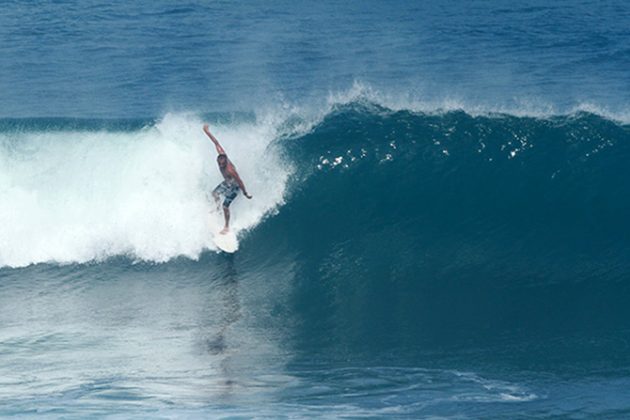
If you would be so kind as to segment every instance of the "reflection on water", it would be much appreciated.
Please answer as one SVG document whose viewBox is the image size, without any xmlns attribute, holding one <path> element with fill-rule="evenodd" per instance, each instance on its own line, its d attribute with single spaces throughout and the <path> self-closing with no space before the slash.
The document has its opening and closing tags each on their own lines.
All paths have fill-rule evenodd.
<svg viewBox="0 0 630 420">
<path fill-rule="evenodd" d="M 451 354 L 452 362 L 464 368 L 423 368 L 420 359 L 397 358 L 392 363 L 374 353 L 369 356 L 343 351 L 343 343 L 326 347 L 331 350 L 323 354 L 315 343 L 311 348 L 301 339 L 305 323 L 296 320 L 292 303 L 295 266 L 284 265 L 282 269 L 269 268 L 264 277 L 238 257 L 211 254 L 198 262 L 181 261 L 162 265 L 135 265 L 118 261 L 89 266 L 47 267 L 41 266 L 0 273 L 0 416 L 18 416 L 33 412 L 54 417 L 92 416 L 145 417 L 241 417 L 245 418 L 312 417 L 459 417 L 464 412 L 476 418 L 517 417 L 529 408 L 542 416 L 584 408 L 575 405 L 574 395 L 587 395 L 589 401 L 612 401 L 621 410 L 627 409 L 627 379 L 611 378 L 592 383 L 593 377 L 569 379 L 552 375 L 543 376 L 508 369 L 505 375 L 474 370 L 474 356 Z M 590 413 L 603 413 L 607 406 L 590 404 Z M 496 363 L 496 353 L 482 359 Z"/>
<path fill-rule="evenodd" d="M 236 268 L 234 262 L 233 256 L 228 256 L 230 257 L 220 280 L 220 288 L 217 292 L 221 295 L 221 299 L 222 308 L 220 316 L 219 327 L 214 338 L 209 340 L 207 343 L 209 353 L 217 355 L 225 352 L 227 346 L 226 339 L 226 333 L 232 324 L 240 319 L 240 307 L 238 293 L 238 280 Z"/>
<path fill-rule="evenodd" d="M 23 409 L 53 405 L 62 412 L 89 406 L 88 412 L 105 414 L 112 411 L 110 400 L 115 397 L 121 410 L 129 404 L 142 408 L 166 406 L 202 406 L 264 400 L 287 383 L 284 373 L 287 361 L 282 330 L 269 323 L 271 306 L 260 302 L 283 298 L 281 294 L 272 292 L 274 285 L 243 274 L 237 257 L 211 254 L 198 262 L 180 261 L 162 265 L 131 264 L 120 260 L 85 266 L 38 266 L 20 270 L 3 270 L 0 290 L 0 375 L 2 379 L 0 393 L 0 414 L 19 413 Z"/>
<path fill-rule="evenodd" d="M 221 398 L 226 398 L 231 395 L 237 382 L 234 378 L 234 368 L 232 365 L 232 356 L 229 350 L 230 343 L 229 338 L 229 334 L 232 326 L 241 318 L 240 305 L 238 291 L 238 277 L 237 270 L 234 263 L 234 256 L 227 256 L 227 263 L 221 271 L 221 277 L 216 281 L 220 307 L 218 326 L 210 333 L 214 336 L 206 341 L 207 351 L 212 355 L 219 357 L 218 370 L 218 375 L 220 379 Z"/>
</svg>

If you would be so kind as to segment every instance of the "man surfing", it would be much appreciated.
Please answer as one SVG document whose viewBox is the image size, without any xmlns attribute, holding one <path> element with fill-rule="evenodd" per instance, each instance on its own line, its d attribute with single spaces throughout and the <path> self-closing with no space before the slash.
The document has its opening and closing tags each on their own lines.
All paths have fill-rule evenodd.
<svg viewBox="0 0 630 420">
<path fill-rule="evenodd" d="M 229 226 L 230 214 L 229 207 L 232 202 L 237 196 L 240 189 L 245 197 L 251 200 L 252 196 L 248 194 L 244 185 L 234 166 L 227 156 L 223 148 L 209 130 L 208 124 L 205 124 L 202 129 L 215 145 L 218 154 L 217 161 L 220 171 L 224 179 L 212 192 L 214 199 L 219 210 L 220 195 L 224 195 L 223 208 L 225 223 L 223 230 L 219 233 L 226 234 L 229 230 Z"/>
</svg>

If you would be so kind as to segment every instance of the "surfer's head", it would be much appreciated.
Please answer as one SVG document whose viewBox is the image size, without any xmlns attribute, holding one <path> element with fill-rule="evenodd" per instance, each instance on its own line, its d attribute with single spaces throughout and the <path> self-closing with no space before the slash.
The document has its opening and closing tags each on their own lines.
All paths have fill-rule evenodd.
<svg viewBox="0 0 630 420">
<path fill-rule="evenodd" d="M 217 157 L 217 161 L 220 168 L 224 168 L 227 166 L 228 158 L 227 160 L 227 155 L 223 154 L 219 154 Z"/>
</svg>

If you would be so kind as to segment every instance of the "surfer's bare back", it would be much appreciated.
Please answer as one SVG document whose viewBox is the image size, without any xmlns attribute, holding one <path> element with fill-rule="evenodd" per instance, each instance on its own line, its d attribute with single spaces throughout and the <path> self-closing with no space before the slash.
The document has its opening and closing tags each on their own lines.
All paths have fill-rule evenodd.
<svg viewBox="0 0 630 420">
<path fill-rule="evenodd" d="M 218 153 L 217 162 L 221 173 L 224 179 L 212 192 L 218 210 L 220 201 L 219 196 L 224 195 L 223 208 L 225 223 L 224 229 L 220 232 L 223 234 L 227 233 L 229 229 L 230 212 L 229 207 L 232 202 L 237 196 L 240 189 L 245 197 L 251 200 L 252 196 L 248 194 L 243 182 L 231 161 L 228 159 L 227 155 L 217 139 L 213 136 L 209 130 L 208 124 L 205 124 L 202 129 L 214 144 Z"/>
</svg>

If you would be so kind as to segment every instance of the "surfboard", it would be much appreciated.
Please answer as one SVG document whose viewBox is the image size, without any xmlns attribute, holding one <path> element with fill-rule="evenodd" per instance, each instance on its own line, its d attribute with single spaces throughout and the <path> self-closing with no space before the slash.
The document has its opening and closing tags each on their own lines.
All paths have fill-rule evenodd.
<svg viewBox="0 0 630 420">
<path fill-rule="evenodd" d="M 219 233 L 219 229 L 213 233 L 213 241 L 216 246 L 222 251 L 228 253 L 235 253 L 238 249 L 238 240 L 234 232 L 230 231 L 224 234 Z"/>
<path fill-rule="evenodd" d="M 228 253 L 235 253 L 238 249 L 238 240 L 235 232 L 231 230 L 224 234 L 220 233 L 224 225 L 223 214 L 220 209 L 213 210 L 210 213 L 210 224 L 213 243 L 221 251 Z"/>
</svg>

